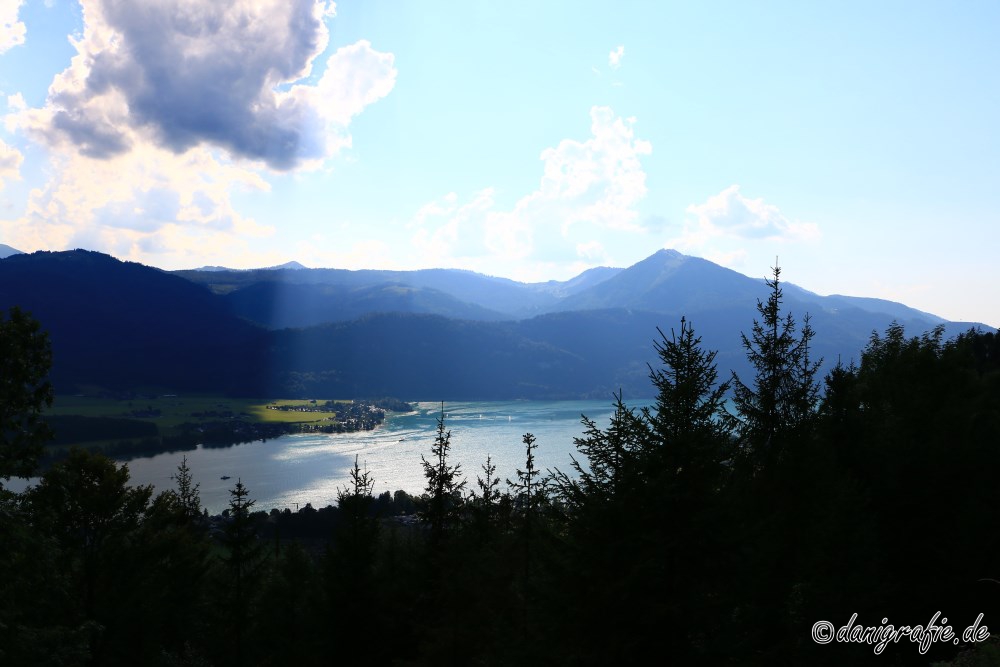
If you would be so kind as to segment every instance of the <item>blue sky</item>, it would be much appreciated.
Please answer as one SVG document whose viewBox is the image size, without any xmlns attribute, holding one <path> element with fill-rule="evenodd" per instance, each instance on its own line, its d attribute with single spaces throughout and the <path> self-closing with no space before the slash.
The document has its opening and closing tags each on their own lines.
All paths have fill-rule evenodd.
<svg viewBox="0 0 1000 667">
<path fill-rule="evenodd" d="M 168 269 L 206 265 L 265 266 L 296 260 L 313 267 L 392 268 L 460 267 L 521 280 L 565 279 L 595 265 L 627 266 L 667 246 L 762 278 L 779 256 L 786 279 L 813 291 L 889 298 L 952 319 L 1000 325 L 1000 221 L 996 195 L 1000 181 L 1000 7 L 996 2 L 692 3 L 644 2 L 317 2 L 313 0 L 146 0 L 140 3 L 117 0 L 0 0 L 0 242 L 28 251 L 85 247 Z"/>
</svg>

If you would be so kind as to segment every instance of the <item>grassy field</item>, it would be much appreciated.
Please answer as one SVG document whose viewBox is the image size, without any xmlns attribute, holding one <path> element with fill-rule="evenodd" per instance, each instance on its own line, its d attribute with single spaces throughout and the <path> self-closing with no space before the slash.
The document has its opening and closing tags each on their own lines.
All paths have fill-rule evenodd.
<svg viewBox="0 0 1000 667">
<path fill-rule="evenodd" d="M 268 409 L 268 406 L 306 407 L 323 404 L 326 399 L 314 402 L 306 400 L 262 399 L 236 399 L 214 395 L 171 395 L 122 399 L 87 396 L 71 396 L 61 395 L 56 397 L 52 407 L 45 413 L 58 416 L 75 415 L 90 417 L 113 417 L 151 421 L 164 430 L 169 430 L 182 424 L 214 422 L 233 418 L 251 422 L 313 423 L 323 420 L 333 414 L 329 412 L 303 412 Z M 345 404 L 351 401 L 337 401 Z"/>
<path fill-rule="evenodd" d="M 193 448 L 196 443 L 207 442 L 216 446 L 271 439 L 288 433 L 305 432 L 331 433 L 373 427 L 381 422 L 381 417 L 373 413 L 369 403 L 346 400 L 311 400 L 232 398 L 220 395 L 189 395 L 142 393 L 137 392 L 123 397 L 88 395 L 58 395 L 45 415 L 53 431 L 54 438 L 47 445 L 47 453 L 56 457 L 74 445 L 100 451 L 114 457 L 146 456 L 178 448 Z"/>
</svg>

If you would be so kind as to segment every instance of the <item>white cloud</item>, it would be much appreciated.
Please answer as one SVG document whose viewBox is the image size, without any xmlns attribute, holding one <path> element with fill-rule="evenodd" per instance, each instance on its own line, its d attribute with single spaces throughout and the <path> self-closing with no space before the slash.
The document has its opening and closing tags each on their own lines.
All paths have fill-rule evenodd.
<svg viewBox="0 0 1000 667">
<path fill-rule="evenodd" d="M 44 108 L 25 111 L 24 126 L 51 146 L 67 146 L 91 157 L 105 159 L 130 151 L 138 144 L 153 143 L 179 154 L 201 145 L 219 147 L 235 157 L 261 161 L 274 170 L 288 170 L 325 158 L 351 142 L 347 129 L 351 118 L 392 89 L 396 77 L 392 55 L 374 51 L 366 41 L 342 48 L 329 58 L 321 80 L 313 86 L 300 82 L 311 74 L 315 60 L 328 45 L 329 33 L 324 22 L 334 7 L 318 0 L 239 0 L 223 3 L 206 0 L 84 0 L 84 36 L 73 43 L 77 50 L 69 68 L 54 79 Z"/>
<path fill-rule="evenodd" d="M 710 197 L 702 204 L 688 206 L 686 210 L 693 220 L 689 219 L 684 235 L 688 243 L 700 244 L 714 238 L 725 237 L 747 240 L 788 241 L 809 241 L 819 238 L 819 228 L 815 224 L 789 220 L 775 205 L 765 203 L 762 198 L 750 199 L 741 194 L 738 185 L 732 185 L 716 195 Z"/>
<path fill-rule="evenodd" d="M 607 107 L 593 107 L 591 111 L 591 136 L 585 140 L 566 139 L 541 152 L 542 174 L 537 189 L 523 196 L 509 209 L 497 208 L 493 188 L 477 192 L 467 203 L 460 203 L 454 194 L 426 205 L 419 210 L 409 225 L 414 228 L 413 244 L 422 251 L 422 257 L 430 256 L 451 266 L 473 266 L 483 270 L 490 265 L 504 267 L 503 274 L 533 275 L 541 264 L 577 267 L 608 255 L 606 248 L 624 235 L 647 233 L 636 207 L 646 194 L 646 175 L 640 159 L 653 151 L 650 143 L 634 137 L 634 119 L 624 120 Z"/>
<path fill-rule="evenodd" d="M 704 254 L 704 258 L 717 264 L 731 268 L 745 265 L 748 258 L 748 253 L 746 249 L 739 249 L 728 251 L 721 251 L 709 250 Z"/>
<path fill-rule="evenodd" d="M 422 261 L 433 263 L 446 261 L 453 256 L 467 256 L 481 254 L 481 247 L 476 236 L 476 227 L 484 217 L 491 215 L 494 204 L 494 192 L 492 188 L 487 188 L 475 194 L 468 203 L 460 204 L 456 193 L 451 193 L 422 207 L 407 226 L 415 230 L 411 239 L 412 246 Z"/>
<path fill-rule="evenodd" d="M 0 0 L 0 55 L 14 47 L 24 43 L 26 38 L 26 25 L 17 19 L 23 0 Z"/>
<path fill-rule="evenodd" d="M 11 133 L 15 132 L 19 126 L 20 115 L 27 107 L 26 103 L 21 93 L 16 93 L 7 97 L 7 104 L 8 112 L 3 118 L 4 126 L 7 131 Z"/>
<path fill-rule="evenodd" d="M 576 251 L 578 256 L 587 260 L 594 261 L 599 261 L 604 259 L 607 255 L 605 248 L 600 242 L 593 240 L 586 242 L 577 244 Z"/>
<path fill-rule="evenodd" d="M 608 64 L 612 69 L 616 69 L 620 68 L 624 53 L 624 45 L 619 45 L 618 47 L 610 52 L 608 58 Z"/>
<path fill-rule="evenodd" d="M 266 190 L 269 186 L 258 173 L 217 157 L 205 148 L 192 149 L 181 155 L 148 144 L 105 160 L 72 153 L 53 157 L 53 177 L 45 186 L 30 191 L 26 213 L 16 220 L 0 221 L 3 236 L 18 248 L 59 250 L 76 247 L 96 248 L 125 259 L 148 261 L 154 256 L 157 264 L 189 264 L 189 258 L 204 258 L 207 264 L 245 245 L 245 238 L 270 234 L 274 231 L 235 211 L 230 195 L 237 190 Z"/>
<path fill-rule="evenodd" d="M 789 219 L 775 205 L 767 203 L 761 198 L 749 199 L 742 194 L 738 185 L 733 185 L 710 197 L 703 204 L 692 204 L 686 208 L 688 216 L 681 235 L 665 244 L 684 252 L 694 252 L 714 262 L 731 267 L 741 265 L 747 260 L 749 248 L 762 249 L 763 244 L 812 242 L 821 238 L 818 225 Z"/>
<path fill-rule="evenodd" d="M 4 189 L 5 181 L 12 180 L 20 179 L 20 168 L 23 161 L 23 156 L 20 151 L 0 140 L 0 189 Z"/>
<path fill-rule="evenodd" d="M 592 137 L 583 142 L 567 139 L 554 148 L 543 150 L 544 171 L 539 190 L 518 202 L 518 209 L 527 213 L 534 207 L 555 208 L 560 215 L 564 230 L 576 222 L 591 222 L 601 227 L 623 230 L 635 230 L 638 213 L 633 206 L 646 195 L 646 175 L 639 158 L 652 153 L 651 143 L 634 138 L 633 123 L 617 117 L 609 107 L 595 107 L 590 110 Z"/>
<path fill-rule="evenodd" d="M 351 147 L 351 138 L 347 130 L 351 120 L 371 104 L 386 96 L 394 87 L 396 75 L 393 54 L 377 52 L 368 41 L 362 40 L 352 45 L 340 48 L 328 59 L 324 73 L 316 85 L 295 85 L 282 99 L 293 101 L 296 106 L 310 110 L 308 125 L 312 125 L 318 133 L 326 138 L 318 157 L 336 154 L 340 149 Z"/>
<path fill-rule="evenodd" d="M 354 117 L 393 89 L 396 73 L 392 54 L 376 51 L 367 40 L 341 47 L 319 63 L 330 37 L 325 22 L 335 15 L 335 4 L 316 0 L 142 0 L 83 0 L 84 34 L 72 41 L 77 51 L 68 68 L 54 77 L 43 108 L 28 108 L 20 94 L 8 97 L 7 131 L 22 131 L 48 149 L 50 181 L 30 192 L 25 212 L 16 219 L 0 221 L 2 237 L 26 249 L 91 248 L 158 265 L 187 266 L 237 260 L 276 264 L 273 248 L 254 249 L 254 239 L 276 231 L 237 211 L 231 195 L 241 190 L 268 190 L 267 172 L 315 168 L 352 142 L 348 127 Z"/>
</svg>

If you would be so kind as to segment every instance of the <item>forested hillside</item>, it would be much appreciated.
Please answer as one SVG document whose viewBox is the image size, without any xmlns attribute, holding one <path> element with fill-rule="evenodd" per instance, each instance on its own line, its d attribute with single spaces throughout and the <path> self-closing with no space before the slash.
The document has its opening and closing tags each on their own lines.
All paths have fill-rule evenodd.
<svg viewBox="0 0 1000 667">
<path fill-rule="evenodd" d="M 204 391 L 247 396 L 402 396 L 410 398 L 480 399 L 601 397 L 621 388 L 629 397 L 647 394 L 646 375 L 657 330 L 684 316 L 697 323 L 724 371 L 749 372 L 738 334 L 753 315 L 755 300 L 766 298 L 766 285 L 709 262 L 664 250 L 625 270 L 593 269 L 570 281 L 527 284 L 461 271 L 437 270 L 405 272 L 284 269 L 169 273 L 91 251 L 16 255 L 0 260 L 0 307 L 19 306 L 47 324 L 57 362 L 51 377 L 59 394 L 146 389 L 163 392 Z M 897 304 L 853 297 L 822 297 L 790 286 L 787 307 L 799 319 L 809 313 L 817 333 L 812 349 L 827 371 L 839 360 L 856 360 L 872 331 L 883 331 L 895 321 L 917 335 L 943 323 L 947 339 L 969 328 Z"/>
<path fill-rule="evenodd" d="M 266 357 L 265 331 L 226 312 L 208 289 L 144 265 L 121 261 L 97 252 L 81 251 L 16 255 L 0 261 L 0 301 L 6 309 L 17 305 L 44 323 L 51 337 L 55 361 L 51 378 L 59 393 L 74 393 L 90 387 L 125 389 L 148 387 L 192 391 L 219 391 L 264 390 L 267 368 L 252 362 Z"/>
</svg>

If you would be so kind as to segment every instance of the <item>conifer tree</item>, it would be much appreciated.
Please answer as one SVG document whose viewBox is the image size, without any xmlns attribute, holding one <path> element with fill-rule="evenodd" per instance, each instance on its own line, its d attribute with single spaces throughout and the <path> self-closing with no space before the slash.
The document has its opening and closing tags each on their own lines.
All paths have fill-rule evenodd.
<svg viewBox="0 0 1000 667">
<path fill-rule="evenodd" d="M 537 518 L 538 507 L 542 494 L 540 490 L 539 471 L 535 466 L 533 451 L 537 448 L 535 435 L 527 433 L 522 436 L 522 441 L 525 446 L 525 468 L 516 470 L 517 481 L 507 480 L 507 484 L 511 491 L 515 501 L 519 506 L 522 522 L 522 535 L 524 546 L 524 572 L 526 581 L 530 573 L 531 565 L 531 549 L 534 529 Z"/>
<path fill-rule="evenodd" d="M 486 462 L 481 466 L 486 478 L 477 477 L 477 485 L 480 491 L 480 495 L 472 494 L 478 500 L 483 507 L 487 509 L 489 515 L 499 501 L 501 494 L 498 488 L 501 480 L 496 474 L 496 465 L 492 461 L 491 455 L 488 455 Z"/>
<path fill-rule="evenodd" d="M 68 458 L 46 471 L 39 484 L 28 491 L 25 498 L 36 530 L 53 538 L 59 553 L 59 576 L 66 576 L 71 587 L 65 600 L 66 611 L 77 616 L 76 623 L 91 622 L 102 631 L 90 634 L 91 660 L 96 663 L 114 653 L 135 647 L 139 638 L 134 635 L 139 619 L 128 611 L 134 592 L 141 588 L 148 577 L 146 556 L 141 528 L 148 515 L 152 486 L 129 486 L 129 469 L 101 455 L 74 448 Z"/>
<path fill-rule="evenodd" d="M 236 486 L 230 490 L 229 513 L 229 522 L 226 526 L 223 542 L 228 550 L 228 555 L 222 558 L 230 573 L 232 584 L 232 605 L 230 618 L 235 646 L 235 664 L 239 665 L 243 664 L 244 647 L 244 632 L 248 624 L 250 603 L 264 554 L 251 515 L 251 510 L 256 501 L 250 498 L 247 488 L 239 478 Z"/>
<path fill-rule="evenodd" d="M 438 543 L 444 537 L 456 506 L 461 502 L 461 493 L 467 483 L 463 478 L 460 482 L 461 466 L 449 464 L 450 442 L 451 432 L 445 428 L 445 420 L 444 403 L 442 402 L 435 440 L 431 448 L 432 460 L 429 461 L 421 455 L 422 464 L 427 482 L 426 493 L 428 497 L 428 507 L 423 516 L 431 525 L 431 542 Z"/>
<path fill-rule="evenodd" d="M 338 504 L 341 514 L 341 528 L 338 532 L 335 550 L 340 566 L 350 571 L 352 578 L 360 580 L 366 579 L 371 570 L 377 538 L 378 524 L 376 517 L 372 516 L 374 479 L 367 469 L 361 470 L 356 455 L 354 464 L 350 472 L 351 483 L 349 487 L 338 489 Z"/>
<path fill-rule="evenodd" d="M 350 484 L 345 488 L 338 489 L 339 519 L 326 558 L 327 602 L 334 631 L 331 637 L 345 661 L 351 662 L 365 658 L 371 651 L 370 645 L 375 639 L 372 619 L 376 614 L 376 583 L 373 577 L 379 533 L 379 521 L 374 512 L 374 478 L 368 470 L 360 467 L 357 455 L 350 471 Z"/>
<path fill-rule="evenodd" d="M 718 373 L 715 363 L 716 351 L 706 351 L 701 346 L 701 338 L 695 335 L 693 326 L 682 316 L 679 336 L 671 329 L 670 339 L 659 328 L 660 340 L 653 344 L 663 365 L 657 369 L 650 368 L 650 378 L 657 391 L 654 407 L 642 409 L 646 420 L 650 427 L 655 445 L 649 453 L 653 465 L 672 477 L 711 483 L 717 474 L 720 464 L 729 457 L 728 432 L 723 423 L 725 395 L 729 388 L 730 382 L 717 383 Z"/>
<path fill-rule="evenodd" d="M 488 540 L 493 533 L 498 519 L 501 500 L 503 495 L 499 489 L 501 480 L 496 473 L 496 464 L 492 462 L 492 457 L 488 455 L 486 461 L 481 467 L 485 477 L 477 476 L 476 482 L 479 492 L 474 491 L 470 494 L 473 522 L 482 539 Z"/>
<path fill-rule="evenodd" d="M 733 401 L 736 413 L 728 415 L 727 421 L 739 437 L 742 457 L 753 473 L 772 468 L 782 457 L 782 451 L 790 435 L 809 422 L 814 414 L 818 396 L 818 386 L 815 375 L 821 363 L 811 361 L 809 346 L 815 333 L 807 315 L 800 334 L 796 334 L 797 324 L 791 313 L 782 315 L 783 295 L 780 284 L 780 267 L 774 266 L 773 277 L 765 280 L 771 291 L 766 302 L 757 301 L 757 309 L 761 319 L 754 319 L 751 335 L 741 334 L 742 343 L 748 359 L 755 371 L 755 378 L 748 385 L 733 371 Z"/>
<path fill-rule="evenodd" d="M 197 520 L 201 515 L 200 484 L 193 482 L 193 476 L 187 464 L 185 455 L 177 469 L 177 474 L 170 477 L 177 483 L 176 495 L 177 500 L 184 515 L 188 520 Z"/>
<path fill-rule="evenodd" d="M 727 532 L 718 509 L 733 450 L 731 434 L 725 424 L 724 401 L 730 382 L 719 383 L 714 351 L 705 350 L 691 323 L 682 316 L 679 333 L 671 329 L 669 338 L 659 328 L 660 340 L 653 344 L 662 365 L 650 369 L 650 379 L 657 392 L 653 406 L 642 409 L 651 439 L 638 464 L 643 482 L 623 519 L 632 518 L 636 544 L 635 556 L 619 562 L 619 567 L 628 571 L 632 605 L 640 605 L 649 598 L 664 601 L 651 607 L 632 631 L 635 636 L 658 642 L 681 662 L 696 661 L 692 627 L 703 628 L 719 598 L 719 570 L 725 567 L 725 550 L 718 536 Z"/>
<path fill-rule="evenodd" d="M 614 394 L 614 411 L 607 429 L 603 429 L 592 419 L 582 415 L 581 422 L 585 428 L 584 435 L 574 440 L 577 449 L 588 461 L 582 465 L 575 457 L 571 457 L 571 466 L 576 473 L 572 477 L 558 470 L 552 475 L 557 494 L 569 507 L 579 509 L 585 502 L 600 504 L 617 499 L 626 486 L 633 483 L 639 453 L 649 448 L 648 429 L 642 417 L 624 403 L 621 392 Z"/>
</svg>

